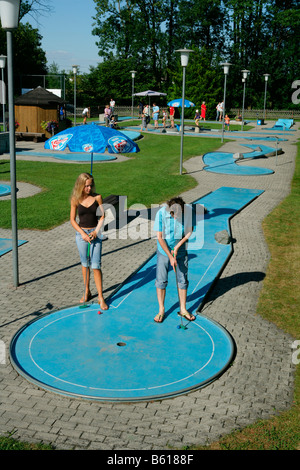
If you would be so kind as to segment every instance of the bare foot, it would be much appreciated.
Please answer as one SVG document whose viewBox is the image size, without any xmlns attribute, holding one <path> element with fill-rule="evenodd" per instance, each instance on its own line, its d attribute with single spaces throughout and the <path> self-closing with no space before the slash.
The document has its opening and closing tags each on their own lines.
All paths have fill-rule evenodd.
<svg viewBox="0 0 300 470">
<path fill-rule="evenodd" d="M 108 306 L 105 301 L 103 297 L 99 297 L 99 301 L 98 302 L 100 306 L 101 309 L 104 310 L 108 310 L 109 307 Z"/>
<path fill-rule="evenodd" d="M 80 303 L 83 303 L 91 299 L 91 293 L 89 290 L 87 294 L 86 292 L 85 295 L 80 299 Z"/>
</svg>

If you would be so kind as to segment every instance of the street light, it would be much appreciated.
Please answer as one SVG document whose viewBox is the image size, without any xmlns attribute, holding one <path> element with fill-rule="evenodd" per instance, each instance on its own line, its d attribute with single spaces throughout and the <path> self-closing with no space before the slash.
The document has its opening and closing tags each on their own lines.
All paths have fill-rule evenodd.
<svg viewBox="0 0 300 470">
<path fill-rule="evenodd" d="M 182 107 L 181 128 L 181 136 L 180 157 L 180 175 L 182 175 L 183 150 L 183 146 L 184 124 L 184 113 L 185 91 L 185 74 L 186 68 L 188 64 L 189 58 L 189 54 L 195 51 L 188 49 L 179 49 L 174 52 L 179 52 L 181 56 L 181 64 L 183 68 L 183 74 L 182 95 Z"/>
<path fill-rule="evenodd" d="M 244 118 L 244 113 L 245 95 L 246 81 L 250 72 L 249 70 L 242 70 L 242 74 L 243 76 L 242 81 L 244 84 L 243 95 L 243 99 L 242 116 L 242 123 L 241 130 L 243 130 Z"/>
<path fill-rule="evenodd" d="M 0 0 L 0 15 L 2 28 L 6 30 L 7 42 L 7 66 L 8 82 L 9 126 L 10 165 L 11 189 L 11 208 L 12 230 L 12 246 L 13 268 L 13 282 L 15 287 L 18 287 L 19 283 L 18 262 L 18 242 L 17 219 L 16 176 L 16 165 L 15 142 L 15 122 L 14 103 L 13 80 L 13 48 L 12 31 L 18 28 L 19 20 L 20 0 Z"/>
<path fill-rule="evenodd" d="M 270 75 L 271 74 L 265 74 L 263 75 L 265 78 L 265 86 L 264 103 L 264 119 L 266 119 L 266 102 L 267 86 L 268 79 Z"/>
<path fill-rule="evenodd" d="M 2 98 L 3 116 L 3 129 L 4 133 L 6 131 L 5 112 L 6 93 L 5 92 L 4 74 L 4 70 L 6 65 L 6 59 L 7 57 L 3 55 L 0 55 L 0 64 L 2 85 Z"/>
<path fill-rule="evenodd" d="M 224 74 L 224 90 L 223 107 L 222 126 L 222 142 L 223 144 L 224 130 L 224 118 L 225 114 L 226 92 L 226 86 L 227 76 L 229 73 L 229 67 L 233 64 L 229 63 L 222 63 L 219 65 L 223 66 Z"/>
<path fill-rule="evenodd" d="M 137 72 L 133 70 L 131 71 L 130 71 L 132 78 L 132 116 L 133 118 L 133 114 L 134 100 L 134 81 L 135 75 Z"/>
<path fill-rule="evenodd" d="M 76 65 L 71 66 L 73 67 L 74 81 L 74 126 L 76 126 L 76 79 L 78 66 Z"/>
</svg>

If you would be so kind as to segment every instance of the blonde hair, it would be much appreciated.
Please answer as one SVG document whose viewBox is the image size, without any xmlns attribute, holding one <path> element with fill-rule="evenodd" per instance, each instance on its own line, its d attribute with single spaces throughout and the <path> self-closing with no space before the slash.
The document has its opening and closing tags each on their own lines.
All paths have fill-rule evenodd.
<svg viewBox="0 0 300 470">
<path fill-rule="evenodd" d="M 92 181 L 92 194 L 95 193 L 95 185 L 93 176 L 88 173 L 83 173 L 78 176 L 78 177 L 75 183 L 72 193 L 71 197 L 71 201 L 73 201 L 77 204 L 81 201 L 83 193 L 84 188 L 87 180 L 91 179 Z"/>
</svg>

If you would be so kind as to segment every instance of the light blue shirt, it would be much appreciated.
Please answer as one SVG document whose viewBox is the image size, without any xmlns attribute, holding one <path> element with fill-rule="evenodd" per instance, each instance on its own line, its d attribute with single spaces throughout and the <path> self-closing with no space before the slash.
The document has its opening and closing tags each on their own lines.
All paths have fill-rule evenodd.
<svg viewBox="0 0 300 470">
<path fill-rule="evenodd" d="M 154 117 L 153 115 L 154 119 L 157 119 L 158 118 L 159 108 L 160 107 L 156 106 L 154 108 L 153 106 L 153 111 Z"/>
<path fill-rule="evenodd" d="M 192 230 L 192 207 L 189 205 L 185 205 L 185 208 L 183 216 L 178 218 L 173 217 L 167 209 L 163 207 L 158 211 L 156 215 L 153 229 L 157 232 L 162 232 L 162 236 L 171 252 L 177 244 L 188 232 Z M 178 254 L 184 253 L 186 250 L 186 242 L 179 248 Z M 162 254 L 166 255 L 158 240 L 157 245 L 158 249 Z"/>
</svg>

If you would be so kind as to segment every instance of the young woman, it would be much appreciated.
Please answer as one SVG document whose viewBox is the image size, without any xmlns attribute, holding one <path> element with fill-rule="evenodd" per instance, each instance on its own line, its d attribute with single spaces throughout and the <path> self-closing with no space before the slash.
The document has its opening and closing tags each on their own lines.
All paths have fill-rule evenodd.
<svg viewBox="0 0 300 470">
<path fill-rule="evenodd" d="M 98 300 L 101 309 L 105 310 L 109 309 L 103 297 L 102 288 L 101 256 L 102 244 L 102 240 L 98 235 L 104 222 L 104 213 L 102 197 L 95 192 L 94 180 L 91 174 L 83 173 L 77 177 L 71 198 L 71 203 L 70 220 L 72 225 L 76 231 L 76 242 L 80 257 L 82 268 L 82 272 L 85 285 L 85 293 L 79 302 L 83 303 L 91 298 L 91 294 L 89 286 L 90 275 L 87 255 L 88 251 L 88 244 L 90 247 L 90 264 L 94 274 L 94 279 L 98 294 Z M 101 214 L 99 221 L 96 213 L 99 206 Z M 76 218 L 78 214 L 79 222 L 77 223 Z"/>
</svg>

